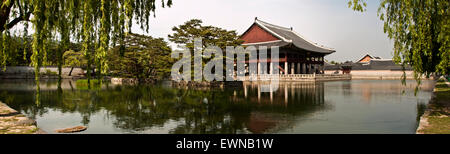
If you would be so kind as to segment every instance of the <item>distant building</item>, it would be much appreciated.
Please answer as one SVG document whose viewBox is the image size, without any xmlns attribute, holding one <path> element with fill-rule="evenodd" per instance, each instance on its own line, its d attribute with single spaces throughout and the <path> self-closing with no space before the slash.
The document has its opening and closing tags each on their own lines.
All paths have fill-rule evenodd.
<svg viewBox="0 0 450 154">
<path fill-rule="evenodd" d="M 361 58 L 361 59 L 356 62 L 357 63 L 361 63 L 366 64 L 370 62 L 371 60 L 376 59 L 382 59 L 379 57 L 372 56 L 368 54 L 366 54 L 366 55 Z"/>
<path fill-rule="evenodd" d="M 384 59 L 367 54 L 364 56 L 356 62 L 348 61 L 344 63 L 334 65 L 328 64 L 324 66 L 326 67 L 323 69 L 329 73 L 338 74 L 348 73 L 353 74 L 352 71 L 402 71 L 403 69 L 402 65 L 397 64 L 391 59 Z M 412 70 L 411 66 L 407 65 L 404 69 L 408 71 Z"/>
</svg>

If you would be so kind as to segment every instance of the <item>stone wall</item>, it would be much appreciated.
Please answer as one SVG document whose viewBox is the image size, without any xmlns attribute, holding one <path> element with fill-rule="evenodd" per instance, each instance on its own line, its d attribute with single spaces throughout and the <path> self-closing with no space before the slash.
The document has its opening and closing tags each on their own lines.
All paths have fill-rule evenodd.
<svg viewBox="0 0 450 154">
<path fill-rule="evenodd" d="M 352 75 L 352 79 L 387 79 L 385 80 L 394 79 L 401 79 L 402 75 L 403 75 L 403 71 L 399 70 L 352 70 L 350 74 Z M 325 74 L 336 74 L 334 73 L 342 74 L 342 71 L 340 70 L 327 70 L 326 69 Z M 405 71 L 407 79 L 414 79 L 414 75 L 413 71 Z M 425 77 L 422 78 L 425 79 Z"/>
<path fill-rule="evenodd" d="M 35 77 L 34 72 L 34 67 L 24 66 L 8 66 L 4 71 L 3 68 L 0 68 L 0 78 L 7 79 L 26 79 L 33 78 Z M 79 78 L 84 76 L 84 71 L 80 68 L 74 68 L 72 72 L 71 76 L 68 76 L 71 69 L 72 68 L 62 68 L 62 77 L 65 78 Z M 40 73 L 45 73 L 49 71 L 57 74 L 58 72 L 58 68 L 56 67 L 44 67 L 40 68 Z M 53 77 L 45 76 L 42 78 L 51 78 Z"/>
</svg>

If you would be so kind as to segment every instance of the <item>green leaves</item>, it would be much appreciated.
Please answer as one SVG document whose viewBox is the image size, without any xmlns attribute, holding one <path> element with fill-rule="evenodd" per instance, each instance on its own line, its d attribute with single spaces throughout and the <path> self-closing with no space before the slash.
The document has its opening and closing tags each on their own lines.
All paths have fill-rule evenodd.
<svg viewBox="0 0 450 154">
<path fill-rule="evenodd" d="M 209 45 L 215 45 L 223 49 L 227 46 L 235 46 L 240 45 L 243 41 L 239 39 L 236 31 L 229 31 L 218 27 L 210 26 L 203 26 L 201 20 L 197 19 L 192 19 L 177 27 L 173 27 L 172 29 L 174 33 L 168 36 L 170 41 L 179 44 L 184 44 L 193 51 L 193 38 L 202 38 L 204 49 Z"/>
<path fill-rule="evenodd" d="M 83 50 L 87 57 L 88 63 L 88 73 L 93 63 L 101 72 L 106 73 L 108 69 L 108 63 L 106 57 L 110 44 L 115 44 L 118 42 L 123 45 L 123 40 L 126 34 L 125 31 L 131 32 L 131 26 L 133 21 L 137 21 L 141 24 L 141 28 L 148 31 L 148 23 L 150 15 L 154 14 L 156 9 L 155 0 L 50 0 L 17 0 L 13 1 L 9 0 L 3 0 L 0 9 L 0 29 L 2 33 L 0 45 L 4 48 L 5 44 L 9 40 L 8 29 L 21 21 L 26 22 L 24 31 L 26 36 L 29 18 L 33 13 L 31 21 L 34 30 L 32 46 L 33 52 L 31 59 L 31 64 L 38 71 L 41 66 L 47 63 L 49 52 L 48 44 L 53 41 L 57 41 L 61 42 L 61 50 L 57 50 L 57 54 L 60 61 L 58 65 L 62 65 L 62 55 L 70 41 L 82 42 Z M 1 49 L 0 58 L 4 67 L 10 50 Z M 162 0 L 163 7 L 172 5 L 172 0 Z M 38 72 L 35 79 L 39 80 Z M 94 51 L 91 47 L 95 47 Z M 54 37 L 59 35 L 59 38 Z M 98 42 L 93 40 L 99 40 Z"/>
<path fill-rule="evenodd" d="M 169 76 L 171 67 L 174 62 L 170 55 L 171 53 L 171 49 L 165 41 L 161 38 L 154 38 L 147 36 L 130 33 L 125 38 L 124 43 L 124 52 L 122 57 L 121 55 L 120 46 L 115 46 L 107 56 L 108 60 L 111 62 L 110 65 L 111 75 L 116 76 L 123 77 L 144 79 L 151 78 L 155 79 L 156 78 L 160 79 Z"/>
<path fill-rule="evenodd" d="M 382 0 L 378 12 L 380 19 L 384 21 L 384 32 L 388 34 L 388 37 L 394 41 L 394 61 L 404 66 L 411 65 L 414 69 L 416 80 L 420 81 L 420 78 L 424 76 L 428 77 L 433 74 L 440 75 L 448 74 L 450 66 L 449 60 L 450 44 L 450 23 L 449 14 L 450 2 L 447 0 L 405 0 L 401 1 L 397 0 Z M 361 11 L 361 2 L 365 7 L 365 1 L 361 0 L 350 0 L 348 3 L 351 8 L 357 11 Z"/>
<path fill-rule="evenodd" d="M 356 11 L 362 12 L 366 11 L 365 7 L 367 6 L 367 2 L 366 4 L 365 0 L 349 0 L 348 5 L 349 8 L 351 8 Z"/>
</svg>

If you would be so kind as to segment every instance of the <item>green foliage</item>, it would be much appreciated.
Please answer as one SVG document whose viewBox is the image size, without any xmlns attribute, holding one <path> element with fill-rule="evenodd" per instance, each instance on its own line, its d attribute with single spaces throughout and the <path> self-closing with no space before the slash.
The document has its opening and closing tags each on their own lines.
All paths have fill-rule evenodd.
<svg viewBox="0 0 450 154">
<path fill-rule="evenodd" d="M 335 61 L 331 61 L 330 64 L 337 65 L 335 64 L 340 64 L 340 63 Z"/>
<path fill-rule="evenodd" d="M 41 66 L 46 65 L 50 54 L 56 55 L 55 60 L 60 69 L 63 62 L 63 52 L 67 50 L 71 39 L 79 42 L 83 42 L 83 53 L 86 53 L 88 63 L 87 68 L 89 73 L 91 68 L 90 64 L 98 66 L 98 69 L 105 73 L 108 67 L 106 59 L 109 44 L 119 42 L 123 46 L 123 39 L 126 34 L 125 30 L 131 33 L 131 24 L 135 21 L 144 29 L 148 32 L 149 26 L 149 17 L 155 12 L 156 6 L 156 0 L 140 0 L 136 1 L 128 0 L 36 0 L 2 0 L 0 10 L 0 29 L 1 35 L 0 44 L 1 48 L 0 57 L 1 66 L 6 66 L 9 57 L 18 51 L 12 50 L 8 45 L 12 39 L 9 30 L 20 22 L 24 22 L 24 35 L 27 35 L 28 22 L 31 22 L 34 32 L 33 37 L 31 63 L 38 72 Z M 54 51 L 49 50 L 52 39 L 61 42 L 58 50 Z M 172 0 L 161 0 L 162 7 L 171 6 Z M 39 71 L 36 75 L 36 81 L 38 81 L 39 77 Z M 111 37 L 114 42 L 109 42 Z M 99 40 L 99 42 L 92 42 L 95 40 Z M 59 36 L 58 39 L 53 37 Z"/>
<path fill-rule="evenodd" d="M 450 2 L 447 0 L 406 0 L 402 1 L 394 0 L 382 0 L 378 12 L 380 19 L 384 21 L 384 30 L 394 42 L 394 61 L 404 66 L 411 65 L 414 70 L 417 81 L 420 82 L 420 78 L 423 74 L 428 77 L 432 74 L 441 75 L 449 74 L 450 62 L 449 63 L 450 55 Z M 366 2 L 363 0 L 353 0 L 349 2 L 354 10 L 360 11 L 361 9 L 355 6 Z"/>
<path fill-rule="evenodd" d="M 349 0 L 348 3 L 348 7 L 353 9 L 353 10 L 362 12 L 366 11 L 365 7 L 367 6 L 367 2 L 366 4 L 365 0 Z"/>
<path fill-rule="evenodd" d="M 100 80 L 94 79 L 89 81 L 86 79 L 80 79 L 76 81 L 76 83 L 77 89 L 84 90 L 97 89 L 97 90 L 101 88 L 101 84 Z"/>
<path fill-rule="evenodd" d="M 224 50 L 228 46 L 237 46 L 243 43 L 243 40 L 240 40 L 238 35 L 236 31 L 230 31 L 218 27 L 210 26 L 206 26 L 202 25 L 202 21 L 198 19 L 191 19 L 183 24 L 171 29 L 175 32 L 171 35 L 168 35 L 170 41 L 179 44 L 183 44 L 187 47 L 193 51 L 194 46 L 193 42 L 194 38 L 202 38 L 203 48 L 205 48 L 209 45 L 215 45 Z"/>
<path fill-rule="evenodd" d="M 5 66 L 29 66 L 30 64 L 32 52 L 32 47 L 30 42 L 33 40 L 31 36 L 12 36 L 8 41 L 8 48 L 11 49 L 8 53 Z M 64 64 L 64 58 L 59 58 L 59 54 L 63 54 L 60 56 L 66 55 L 64 51 L 61 47 L 63 42 L 58 42 L 54 40 L 50 40 L 52 41 L 48 41 L 47 48 L 47 59 L 44 63 L 48 66 L 58 66 L 59 60 L 61 59 L 64 66 L 72 66 L 72 65 Z M 64 48 L 69 48 L 69 51 L 75 52 L 80 50 L 80 44 L 70 43 Z M 69 60 L 65 59 L 66 63 L 73 63 Z M 73 65 L 76 67 L 81 65 Z M 71 55 L 72 53 L 68 54 Z"/>
<path fill-rule="evenodd" d="M 123 51 L 120 45 L 113 48 L 110 53 L 107 57 L 110 62 L 110 67 L 111 75 L 114 76 L 132 78 L 146 79 L 149 78 L 159 78 L 159 79 L 167 77 L 170 75 L 171 67 L 174 62 L 170 55 L 172 51 L 166 42 L 161 38 L 153 38 L 149 36 L 142 35 L 130 33 L 125 37 Z"/>
<path fill-rule="evenodd" d="M 86 59 L 81 52 L 77 52 L 73 50 L 69 50 L 69 51 L 64 52 L 63 56 L 64 60 L 64 66 L 67 67 L 86 67 L 87 65 L 87 61 Z"/>
<path fill-rule="evenodd" d="M 29 60 L 32 53 L 31 48 L 31 44 L 26 42 L 31 42 L 31 38 L 29 36 L 25 37 L 23 37 L 11 36 L 8 41 L 7 46 L 8 52 L 4 52 L 7 54 L 5 55 L 0 54 L 0 58 L 1 60 L 3 55 L 5 59 L 4 59 L 3 63 L 4 62 L 3 66 L 25 66 L 29 65 Z"/>
<path fill-rule="evenodd" d="M 210 26 L 206 26 L 202 25 L 202 21 L 198 19 L 191 19 L 183 24 L 172 28 L 174 33 L 168 36 L 169 40 L 175 43 L 184 45 L 190 50 L 191 54 L 192 62 L 195 56 L 200 56 L 198 55 L 194 55 L 194 38 L 202 38 L 202 48 L 205 49 L 210 45 L 214 45 L 220 48 L 225 53 L 227 46 L 233 46 L 235 47 L 242 44 L 244 41 L 240 39 L 240 37 L 235 30 L 230 31 L 218 27 Z M 204 65 L 212 59 L 217 57 L 205 58 L 203 56 L 202 65 Z M 224 64 L 226 58 L 227 60 L 226 54 L 223 54 Z M 191 76 L 194 76 L 194 72 L 195 71 L 191 71 Z M 192 69 L 193 70 L 193 63 L 191 63 Z M 225 65 L 223 65 L 225 71 Z"/>
</svg>

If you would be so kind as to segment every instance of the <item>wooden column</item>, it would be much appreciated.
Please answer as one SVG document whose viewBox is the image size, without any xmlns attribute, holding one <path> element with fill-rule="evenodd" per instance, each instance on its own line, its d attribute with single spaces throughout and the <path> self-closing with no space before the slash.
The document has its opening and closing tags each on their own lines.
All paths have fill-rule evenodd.
<svg viewBox="0 0 450 154">
<path fill-rule="evenodd" d="M 304 63 L 302 63 L 302 74 L 306 74 L 307 73 L 306 70 L 306 64 Z"/>
<path fill-rule="evenodd" d="M 312 74 L 312 64 L 307 64 L 308 66 L 308 74 Z"/>
</svg>

